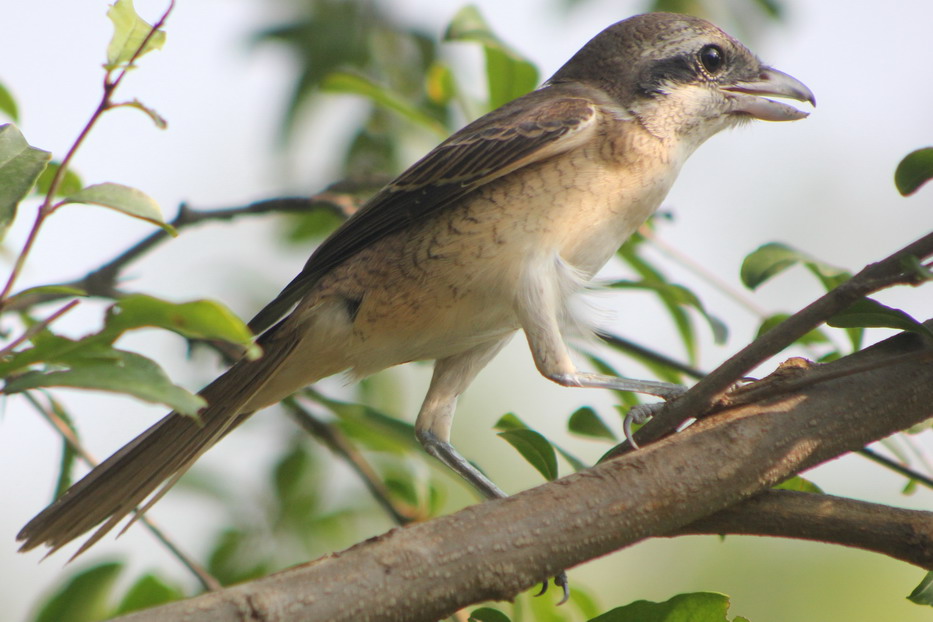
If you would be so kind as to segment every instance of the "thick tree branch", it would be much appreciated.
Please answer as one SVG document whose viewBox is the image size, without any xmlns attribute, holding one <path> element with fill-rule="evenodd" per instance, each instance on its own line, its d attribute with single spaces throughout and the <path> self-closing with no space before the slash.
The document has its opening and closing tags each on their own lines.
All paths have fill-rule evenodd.
<svg viewBox="0 0 933 622">
<path fill-rule="evenodd" d="M 901 334 L 848 358 L 801 372 L 826 374 L 824 381 L 800 384 L 798 390 L 727 409 L 653 445 L 557 481 L 510 497 L 470 507 L 454 514 L 392 531 L 342 552 L 253 582 L 126 617 L 127 621 L 196 619 L 200 622 L 227 620 L 436 620 L 467 605 L 487 600 L 509 599 L 557 572 L 648 538 L 688 530 L 685 526 L 742 502 L 794 474 L 933 416 L 933 365 L 917 361 L 933 344 L 914 334 Z M 904 539 L 889 546 L 874 545 L 855 534 L 822 533 L 828 538 L 895 554 L 930 568 L 929 537 L 892 527 L 882 533 Z M 786 525 L 786 536 L 799 537 L 803 528 Z M 762 531 L 780 533 L 780 521 Z M 895 511 L 890 525 L 902 522 Z M 834 373 L 840 366 L 854 373 Z M 925 547 L 911 555 L 911 547 Z"/>
<path fill-rule="evenodd" d="M 923 260 L 933 255 L 933 233 L 930 233 L 880 261 L 867 266 L 849 280 L 815 301 L 751 343 L 729 359 L 680 398 L 669 403 L 650 421 L 636 433 L 635 438 L 639 445 L 643 446 L 672 432 L 688 419 L 704 412 L 736 382 L 745 376 L 760 363 L 777 354 L 801 337 L 858 300 L 876 291 L 899 284 L 920 284 L 924 278 L 917 272 L 906 269 L 907 261 L 913 257 Z M 632 450 L 627 442 L 619 446 L 617 454 Z"/>
<path fill-rule="evenodd" d="M 728 534 L 783 537 L 825 542 L 858 548 L 883 554 L 925 568 L 933 568 L 933 513 L 898 508 L 828 495 L 781 490 L 770 490 L 678 529 L 667 535 L 672 536 L 692 534 Z"/>
</svg>

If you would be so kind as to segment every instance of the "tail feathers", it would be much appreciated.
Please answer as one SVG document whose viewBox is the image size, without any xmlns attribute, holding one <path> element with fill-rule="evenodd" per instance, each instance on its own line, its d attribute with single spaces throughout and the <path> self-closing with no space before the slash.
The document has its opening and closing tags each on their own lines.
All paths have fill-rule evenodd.
<svg viewBox="0 0 933 622">
<path fill-rule="evenodd" d="M 194 418 L 172 412 L 100 464 L 33 519 L 19 532 L 17 539 L 23 542 L 20 551 L 25 552 L 43 544 L 50 546 L 49 555 L 105 520 L 103 525 L 84 543 L 75 555 L 79 555 L 99 540 L 164 483 L 145 507 L 137 511 L 137 519 L 174 484 L 201 455 L 229 431 L 247 419 L 250 413 L 240 412 L 278 369 L 294 348 L 295 341 L 288 343 L 279 342 L 257 361 L 240 361 L 200 392 L 209 404 Z"/>
</svg>

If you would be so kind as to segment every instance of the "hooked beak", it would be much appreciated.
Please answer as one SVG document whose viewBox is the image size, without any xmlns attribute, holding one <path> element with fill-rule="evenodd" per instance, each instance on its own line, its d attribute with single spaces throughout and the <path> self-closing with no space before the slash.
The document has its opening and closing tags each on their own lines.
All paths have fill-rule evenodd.
<svg viewBox="0 0 933 622">
<path fill-rule="evenodd" d="M 759 119 L 769 121 L 788 121 L 797 120 L 807 117 L 809 113 L 801 111 L 787 104 L 769 99 L 763 96 L 774 96 L 787 98 L 816 105 L 815 97 L 808 87 L 792 76 L 770 67 L 763 67 L 757 79 L 720 87 L 728 95 L 733 104 L 733 112 L 747 114 Z"/>
</svg>

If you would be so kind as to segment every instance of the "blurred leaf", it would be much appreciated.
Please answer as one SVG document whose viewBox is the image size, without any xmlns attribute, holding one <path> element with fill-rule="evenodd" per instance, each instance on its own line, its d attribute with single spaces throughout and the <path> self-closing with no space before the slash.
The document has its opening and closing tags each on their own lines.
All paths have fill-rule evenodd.
<svg viewBox="0 0 933 622">
<path fill-rule="evenodd" d="M 684 341 L 688 346 L 691 360 L 695 359 L 695 338 L 689 316 L 683 312 L 682 307 L 691 308 L 697 311 L 707 322 L 717 344 L 723 344 L 728 336 L 728 329 L 723 321 L 708 313 L 699 299 L 693 292 L 683 286 L 650 277 L 645 280 L 636 282 L 623 280 L 613 282 L 611 287 L 622 289 L 639 289 L 655 292 L 674 319 Z"/>
<path fill-rule="evenodd" d="M 930 337 L 933 333 L 929 329 L 906 313 L 901 310 L 892 308 L 882 304 L 871 298 L 862 298 L 843 311 L 834 315 L 826 321 L 828 325 L 840 328 L 890 328 L 912 332 Z"/>
<path fill-rule="evenodd" d="M 660 603 L 645 601 L 637 601 L 625 606 L 617 608 L 589 620 L 589 622 L 728 622 L 727 614 L 730 604 L 728 597 L 722 594 L 701 592 L 676 595 L 667 601 Z M 735 618 L 736 622 L 745 618 Z"/>
<path fill-rule="evenodd" d="M 270 572 L 269 563 L 264 560 L 260 561 L 254 560 L 255 547 L 251 546 L 251 539 L 248 533 L 241 530 L 232 528 L 224 531 L 217 538 L 208 558 L 207 571 L 224 585 L 228 585 L 264 576 Z"/>
<path fill-rule="evenodd" d="M 17 105 L 15 99 L 7 88 L 0 82 L 0 113 L 4 114 L 10 118 L 14 122 L 19 122 L 19 114 Z"/>
<path fill-rule="evenodd" d="M 774 490 L 785 490 L 818 494 L 824 494 L 824 492 L 821 488 L 811 481 L 805 478 L 798 476 L 794 476 L 772 487 Z"/>
<path fill-rule="evenodd" d="M 213 300 L 199 300 L 182 303 L 174 303 L 142 294 L 134 294 L 122 298 L 108 309 L 105 320 L 105 327 L 101 334 L 107 336 L 112 343 L 124 331 L 144 327 L 155 327 L 169 330 L 191 339 L 222 340 L 246 348 L 250 358 L 255 359 L 261 354 L 259 347 L 253 343 L 253 335 L 246 325 L 226 306 Z"/>
<path fill-rule="evenodd" d="M 47 599 L 34 619 L 34 622 L 94 622 L 108 617 L 108 601 L 114 584 L 123 567 L 123 563 L 111 562 L 97 565 L 78 572 Z"/>
<path fill-rule="evenodd" d="M 203 399 L 172 383 L 157 364 L 145 357 L 131 352 L 110 349 L 103 358 L 90 358 L 72 361 L 70 369 L 58 371 L 31 371 L 8 379 L 4 388 L 4 393 L 11 394 L 35 388 L 57 386 L 98 390 L 127 394 L 149 402 L 165 404 L 182 414 L 193 415 L 206 404 Z"/>
<path fill-rule="evenodd" d="M 913 151 L 903 158 L 897 167 L 894 178 L 897 190 L 904 196 L 909 196 L 914 193 L 922 186 L 933 177 L 933 146 Z"/>
<path fill-rule="evenodd" d="M 438 105 L 445 106 L 455 97 L 457 89 L 455 79 L 452 71 L 447 64 L 440 62 L 434 62 L 430 66 L 425 77 L 425 90 L 428 97 L 431 101 Z"/>
<path fill-rule="evenodd" d="M 153 27 L 143 20 L 135 11 L 132 0 L 117 0 L 110 8 L 107 13 L 107 17 L 112 21 L 114 28 L 114 33 L 107 49 L 107 61 L 105 67 L 108 71 L 115 69 L 130 62 L 134 56 L 138 58 L 149 52 L 163 47 L 166 37 L 165 32 L 160 30 L 146 40 Z M 137 53 L 145 40 L 147 44 Z"/>
<path fill-rule="evenodd" d="M 504 613 L 496 609 L 488 607 L 484 607 L 473 610 L 470 614 L 467 622 L 511 622 L 509 617 Z"/>
<path fill-rule="evenodd" d="M 551 443 L 555 450 L 566 460 L 575 473 L 590 467 L 591 465 L 584 462 L 568 452 L 557 444 Z"/>
<path fill-rule="evenodd" d="M 495 109 L 534 90 L 538 85 L 538 70 L 531 62 L 517 57 L 512 53 L 497 47 L 485 46 L 487 85 L 489 92 L 488 109 Z"/>
<path fill-rule="evenodd" d="M 116 616 L 174 601 L 184 598 L 186 594 L 180 588 L 170 585 L 154 574 L 142 575 L 129 589 L 112 615 Z"/>
<path fill-rule="evenodd" d="M 322 209 L 314 209 L 298 214 L 292 215 L 287 219 L 288 225 L 284 232 L 287 240 L 292 243 L 302 243 L 312 240 L 322 240 L 335 230 L 345 219 L 338 215 L 333 210 L 321 208 Z"/>
<path fill-rule="evenodd" d="M 920 583 L 910 594 L 907 598 L 916 604 L 933 606 L 933 572 L 928 572 Z"/>
<path fill-rule="evenodd" d="M 343 432 L 355 440 L 362 443 L 369 449 L 399 453 L 406 453 L 418 446 L 413 425 L 395 418 L 367 405 L 336 400 L 327 397 L 307 387 L 304 393 L 339 417 L 338 425 Z"/>
<path fill-rule="evenodd" d="M 851 277 L 849 273 L 834 266 L 818 261 L 811 256 L 783 244 L 777 243 L 769 243 L 760 247 L 748 255 L 743 262 L 740 273 L 741 281 L 750 289 L 755 289 L 774 276 L 798 263 L 802 263 L 816 276 L 820 279 L 825 289 L 829 290 Z"/>
<path fill-rule="evenodd" d="M 157 202 L 140 190 L 119 184 L 106 182 L 85 187 L 78 192 L 65 197 L 63 204 L 71 203 L 94 204 L 110 208 L 136 218 L 158 225 L 172 235 L 177 235 L 173 227 L 164 221 L 161 210 Z"/>
<path fill-rule="evenodd" d="M 494 424 L 493 428 L 497 430 L 503 431 L 519 429 L 530 429 L 518 416 L 513 413 L 506 413 Z"/>
<path fill-rule="evenodd" d="M 538 432 L 528 429 L 510 429 L 497 434 L 508 442 L 537 470 L 549 481 L 555 480 L 558 476 L 556 454 L 553 446 Z"/>
<path fill-rule="evenodd" d="M 476 6 L 468 5 L 461 8 L 451 21 L 444 36 L 444 40 L 449 41 L 474 42 L 483 45 L 486 62 L 487 85 L 489 96 L 489 109 L 496 108 L 536 88 L 539 80 L 536 66 L 517 53 L 494 34 Z"/>
<path fill-rule="evenodd" d="M 167 129 L 168 125 L 166 119 L 159 114 L 156 110 L 151 107 L 144 104 L 137 99 L 117 104 L 122 107 L 131 108 L 141 111 L 149 118 L 158 129 L 163 130 Z"/>
<path fill-rule="evenodd" d="M 82 297 L 88 295 L 85 291 L 76 287 L 60 285 L 41 286 L 31 287 L 16 293 L 8 299 L 8 305 L 12 306 L 27 300 L 32 297 L 41 297 L 45 295 Z"/>
<path fill-rule="evenodd" d="M 55 196 L 67 196 L 79 192 L 83 186 L 81 179 L 71 168 L 66 170 L 62 181 L 56 189 Z M 35 190 L 39 195 L 44 196 L 48 193 L 52 181 L 60 166 L 60 163 L 56 161 L 51 161 L 42 172 L 36 182 Z"/>
<path fill-rule="evenodd" d="M 322 83 L 321 87 L 325 92 L 354 94 L 363 96 L 371 100 L 375 103 L 399 114 L 411 122 L 430 130 L 440 137 L 445 138 L 448 134 L 447 129 L 435 119 L 412 105 L 384 87 L 363 76 L 344 72 L 334 72 L 326 77 Z"/>
<path fill-rule="evenodd" d="M 18 203 L 28 194 L 47 165 L 51 157 L 49 152 L 30 146 L 16 126 L 11 124 L 0 125 L 0 242 L 15 218 Z"/>
<path fill-rule="evenodd" d="M 804 345 L 812 345 L 833 343 L 820 329 L 815 329 L 810 331 L 798 339 L 797 342 Z M 756 338 L 771 330 L 790 317 L 790 314 L 775 314 L 765 319 L 759 327 Z"/>
<path fill-rule="evenodd" d="M 617 440 L 615 435 L 598 416 L 594 410 L 587 405 L 576 410 L 571 416 L 568 422 L 568 428 L 570 431 L 580 435 L 595 438 L 602 438 L 612 440 Z"/>
</svg>

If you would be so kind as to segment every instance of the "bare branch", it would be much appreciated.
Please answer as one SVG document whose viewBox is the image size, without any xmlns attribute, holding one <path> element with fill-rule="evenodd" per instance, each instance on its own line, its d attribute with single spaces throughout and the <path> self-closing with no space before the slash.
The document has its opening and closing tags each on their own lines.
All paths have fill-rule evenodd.
<svg viewBox="0 0 933 622">
<path fill-rule="evenodd" d="M 922 260 L 933 254 L 933 232 L 910 244 L 882 260 L 866 267 L 849 280 L 815 301 L 751 343 L 712 372 L 680 398 L 671 402 L 636 433 L 636 441 L 643 446 L 671 432 L 692 416 L 705 411 L 736 382 L 745 376 L 757 365 L 778 353 L 811 330 L 816 328 L 832 316 L 844 310 L 856 301 L 876 291 L 899 284 L 920 284 L 922 277 L 917 273 L 904 269 L 905 262 L 913 256 Z M 631 450 L 627 442 L 619 446 L 617 454 Z"/>
<path fill-rule="evenodd" d="M 487 502 L 432 521 L 394 530 L 342 552 L 254 582 L 126 617 L 125 621 L 179 619 L 196 610 L 199 622 L 234 620 L 245 610 L 258 619 L 299 620 L 435 620 L 472 603 L 511 598 L 556 572 L 651 537 L 687 531 L 686 526 L 744 501 L 790 476 L 933 416 L 933 367 L 910 355 L 933 350 L 933 344 L 914 334 L 901 334 L 854 355 L 817 368 L 832 374 L 835 367 L 857 366 L 859 373 L 839 374 L 824 382 L 804 383 L 798 391 L 731 408 L 643 449 L 505 499 Z M 933 567 L 929 531 L 902 528 L 907 524 L 924 525 L 928 515 L 916 514 L 908 521 L 896 510 L 882 533 L 900 542 L 873 542 L 863 534 L 828 531 L 826 520 L 800 510 L 797 514 L 822 530 L 816 537 L 882 551 L 928 568 Z M 883 511 L 838 504 L 831 506 L 855 528 L 859 514 L 872 514 L 876 526 L 884 523 Z M 801 537 L 805 527 L 785 524 L 783 535 Z M 782 527 L 776 523 L 761 530 L 777 535 Z M 868 368 L 863 364 L 873 359 L 887 363 Z"/>
<path fill-rule="evenodd" d="M 933 513 L 892 507 L 828 495 L 781 490 L 770 490 L 667 534 L 673 536 L 693 534 L 727 534 L 783 537 L 825 542 L 858 548 L 883 554 L 925 568 L 933 568 Z"/>
</svg>

